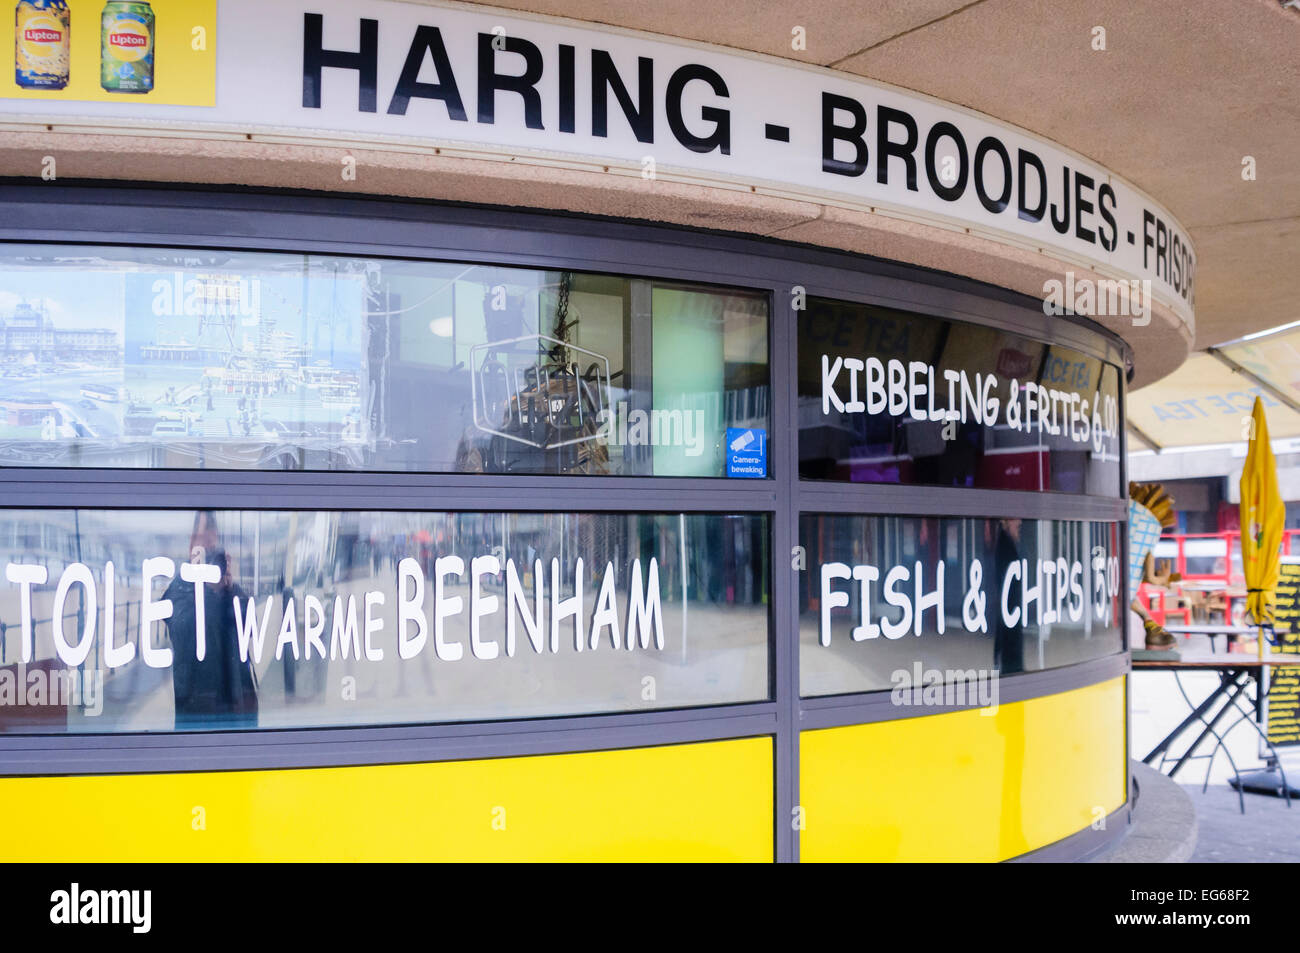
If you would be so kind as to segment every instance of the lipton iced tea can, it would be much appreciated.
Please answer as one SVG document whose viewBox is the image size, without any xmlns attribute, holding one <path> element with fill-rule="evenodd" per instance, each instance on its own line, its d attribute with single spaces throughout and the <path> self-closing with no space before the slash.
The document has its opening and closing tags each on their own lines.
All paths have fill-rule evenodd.
<svg viewBox="0 0 1300 953">
<path fill-rule="evenodd" d="M 70 70 L 70 10 L 65 0 L 19 0 L 16 7 L 15 24 L 15 80 L 18 87 L 30 89 L 62 89 L 68 85 Z"/>
<path fill-rule="evenodd" d="M 144 94 L 153 90 L 154 75 L 155 18 L 149 2 L 122 2 L 111 0 L 104 8 L 101 21 L 101 87 L 109 92 Z"/>
</svg>

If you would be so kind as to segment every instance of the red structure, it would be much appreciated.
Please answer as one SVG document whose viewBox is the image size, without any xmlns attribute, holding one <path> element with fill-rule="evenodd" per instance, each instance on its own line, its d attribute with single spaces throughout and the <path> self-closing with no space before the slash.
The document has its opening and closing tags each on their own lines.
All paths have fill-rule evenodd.
<svg viewBox="0 0 1300 953">
<path fill-rule="evenodd" d="M 1140 586 L 1137 595 L 1156 621 L 1163 625 L 1167 618 L 1190 624 L 1199 600 L 1191 595 L 1196 592 L 1204 596 L 1203 604 L 1207 612 L 1223 611 L 1227 622 L 1231 622 L 1234 601 L 1245 599 L 1245 584 L 1241 559 L 1240 531 L 1168 535 L 1162 537 L 1153 554 L 1159 572 L 1162 562 L 1181 576 L 1181 597 L 1168 589 L 1144 584 Z M 1285 555 L 1300 554 L 1300 530 L 1285 530 L 1281 552 Z M 1210 597 L 1222 594 L 1221 606 Z"/>
</svg>

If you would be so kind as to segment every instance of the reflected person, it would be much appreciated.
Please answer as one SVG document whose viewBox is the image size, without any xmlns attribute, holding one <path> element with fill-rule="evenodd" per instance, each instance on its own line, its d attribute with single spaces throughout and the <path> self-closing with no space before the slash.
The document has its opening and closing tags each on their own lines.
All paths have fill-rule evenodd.
<svg viewBox="0 0 1300 953">
<path fill-rule="evenodd" d="M 1001 612 L 993 612 L 994 623 L 994 668 L 1003 675 L 1024 671 L 1023 635 L 1018 626 L 1005 624 Z M 1000 581 L 1005 579 L 1008 568 L 1020 560 L 1022 520 L 1017 518 L 997 519 L 996 537 L 994 553 L 995 580 Z"/>
<path fill-rule="evenodd" d="M 213 511 L 197 511 L 190 542 L 189 563 L 215 565 L 221 573 L 217 583 L 204 583 L 204 607 L 205 655 L 201 661 L 196 656 L 196 611 L 195 584 L 181 579 L 178 572 L 163 596 L 173 602 L 173 613 L 167 624 L 173 650 L 173 683 L 175 703 L 175 725 L 176 729 L 256 727 L 258 715 L 257 687 L 252 661 L 241 661 L 236 630 L 234 599 L 246 602 L 247 594 L 234 582 L 229 554 L 223 548 Z"/>
</svg>

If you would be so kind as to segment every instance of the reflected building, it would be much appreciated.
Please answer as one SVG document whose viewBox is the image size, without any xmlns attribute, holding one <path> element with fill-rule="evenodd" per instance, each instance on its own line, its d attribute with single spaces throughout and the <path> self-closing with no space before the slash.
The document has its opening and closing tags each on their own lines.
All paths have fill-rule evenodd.
<svg viewBox="0 0 1300 953">
<path fill-rule="evenodd" d="M 58 328 L 45 309 L 21 301 L 9 316 L 0 320 L 0 362 L 12 362 L 40 364 L 54 362 L 118 362 L 121 356 L 121 344 L 118 330 L 110 328 Z"/>
</svg>

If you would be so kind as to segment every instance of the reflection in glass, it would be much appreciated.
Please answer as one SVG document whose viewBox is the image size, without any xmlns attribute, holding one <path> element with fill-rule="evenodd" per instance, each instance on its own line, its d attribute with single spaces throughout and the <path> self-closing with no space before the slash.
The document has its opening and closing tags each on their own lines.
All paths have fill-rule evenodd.
<svg viewBox="0 0 1300 953">
<path fill-rule="evenodd" d="M 726 428 L 768 427 L 767 297 L 748 292 L 598 275 L 504 267 L 327 256 L 185 250 L 6 245 L 0 256 L 0 465 L 723 476 Z"/>
<path fill-rule="evenodd" d="M 0 732 L 112 732 L 441 722 L 672 708 L 767 699 L 769 679 L 769 529 L 765 515 L 213 511 L 0 510 Z"/>
<path fill-rule="evenodd" d="M 257 722 L 256 672 L 252 658 L 240 658 L 235 607 L 248 604 L 248 593 L 236 583 L 229 553 L 224 548 L 214 512 L 206 510 L 195 513 L 188 563 L 193 566 L 212 567 L 209 578 L 196 585 L 177 575 L 163 594 L 173 607 L 165 625 L 172 652 L 172 680 L 176 727 L 255 727 Z M 205 644 L 201 658 L 197 647 L 201 631 Z"/>
<path fill-rule="evenodd" d="M 987 327 L 849 302 L 811 298 L 799 324 L 799 471 L 802 479 L 1072 492 L 1119 496 L 1119 368 L 1060 345 L 1049 345 Z"/>
<path fill-rule="evenodd" d="M 808 553 L 809 572 L 799 574 L 800 683 L 803 696 L 891 690 L 898 672 L 911 673 L 918 663 L 925 670 L 995 671 L 1004 675 L 1055 668 L 1123 651 L 1119 586 L 1119 536 L 1123 524 L 1061 520 L 805 515 L 800 519 L 800 541 Z"/>
</svg>

